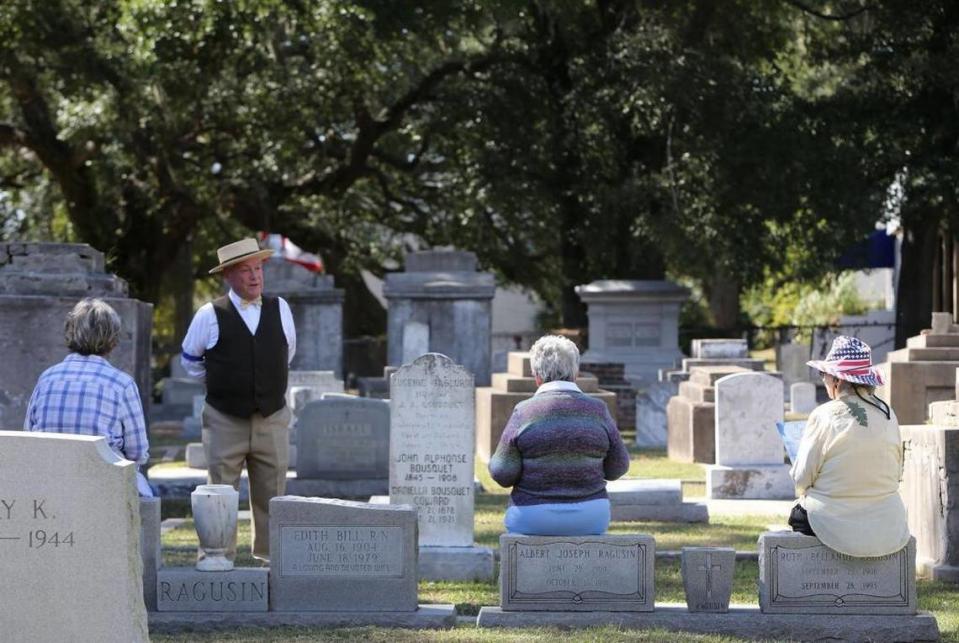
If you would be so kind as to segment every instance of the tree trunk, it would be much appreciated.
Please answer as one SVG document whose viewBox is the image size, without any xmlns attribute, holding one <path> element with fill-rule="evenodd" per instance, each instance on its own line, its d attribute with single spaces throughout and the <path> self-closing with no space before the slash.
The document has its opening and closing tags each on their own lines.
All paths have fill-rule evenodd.
<svg viewBox="0 0 959 643">
<path fill-rule="evenodd" d="M 707 286 L 709 305 L 716 328 L 724 330 L 731 330 L 737 327 L 740 314 L 740 288 L 738 280 L 728 276 L 721 272 L 716 274 Z"/>
<path fill-rule="evenodd" d="M 902 245 L 901 264 L 897 288 L 896 315 L 897 319 L 895 348 L 903 348 L 906 344 L 906 339 L 919 334 L 922 329 L 929 326 L 933 307 L 933 282 L 935 263 L 939 242 L 939 216 L 918 214 L 910 219 L 908 223 L 903 220 L 904 234 Z"/>
</svg>

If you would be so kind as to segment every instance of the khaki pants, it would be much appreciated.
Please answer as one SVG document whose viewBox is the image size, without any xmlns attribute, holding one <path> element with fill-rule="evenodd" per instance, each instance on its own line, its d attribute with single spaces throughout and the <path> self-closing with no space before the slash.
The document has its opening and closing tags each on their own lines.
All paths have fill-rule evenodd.
<svg viewBox="0 0 959 643">
<path fill-rule="evenodd" d="M 208 466 L 208 483 L 213 484 L 229 484 L 238 490 L 242 471 L 245 464 L 249 475 L 250 501 L 252 520 L 252 553 L 257 558 L 268 561 L 270 556 L 269 519 L 269 502 L 271 498 L 285 494 L 287 472 L 289 457 L 289 426 L 292 414 L 287 406 L 265 418 L 258 413 L 249 418 L 240 418 L 225 414 L 205 403 L 202 415 L 202 439 Z M 235 540 L 227 555 L 231 560 L 235 559 Z"/>
</svg>

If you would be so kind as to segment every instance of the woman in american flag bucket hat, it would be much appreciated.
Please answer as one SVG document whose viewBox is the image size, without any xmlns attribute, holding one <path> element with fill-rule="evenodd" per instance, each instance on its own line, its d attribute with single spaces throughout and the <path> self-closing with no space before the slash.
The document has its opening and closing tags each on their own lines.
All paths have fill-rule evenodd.
<svg viewBox="0 0 959 643">
<path fill-rule="evenodd" d="M 904 505 L 899 494 L 902 465 L 901 439 L 898 421 L 891 407 L 876 395 L 875 389 L 883 383 L 882 375 L 872 363 L 870 347 L 856 337 L 838 336 L 824 359 L 806 362 L 809 366 L 819 371 L 830 401 L 818 407 L 810 414 L 801 439 L 797 457 L 790 472 L 796 484 L 799 501 L 790 514 L 789 523 L 794 531 L 818 537 L 825 545 L 843 554 L 859 557 L 888 555 L 901 550 L 910 538 Z"/>
</svg>

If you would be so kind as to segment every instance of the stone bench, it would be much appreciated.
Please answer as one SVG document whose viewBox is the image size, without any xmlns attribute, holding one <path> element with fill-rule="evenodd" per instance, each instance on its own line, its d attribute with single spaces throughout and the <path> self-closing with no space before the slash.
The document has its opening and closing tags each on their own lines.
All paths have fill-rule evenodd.
<svg viewBox="0 0 959 643">
<path fill-rule="evenodd" d="M 914 615 L 917 611 L 916 578 L 915 572 L 916 542 L 912 537 L 905 548 L 891 555 L 865 558 L 856 558 L 839 553 L 827 547 L 817 538 L 792 532 L 766 532 L 759 537 L 759 599 L 762 612 L 794 614 L 860 614 L 864 615 L 897 614 Z"/>
<path fill-rule="evenodd" d="M 654 610 L 654 580 L 655 540 L 647 535 L 561 536 L 529 536 L 504 534 L 500 538 L 500 585 L 501 607 L 502 611 L 621 611 L 644 612 Z"/>
</svg>

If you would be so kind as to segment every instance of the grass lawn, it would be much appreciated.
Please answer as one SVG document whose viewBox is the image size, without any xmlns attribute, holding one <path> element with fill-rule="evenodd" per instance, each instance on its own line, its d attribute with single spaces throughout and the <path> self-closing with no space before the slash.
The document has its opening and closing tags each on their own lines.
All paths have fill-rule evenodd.
<svg viewBox="0 0 959 643">
<path fill-rule="evenodd" d="M 466 622 L 449 631 L 408 631 L 376 627 L 329 629 L 309 628 L 247 629 L 211 634 L 151 635 L 151 640 L 167 642 L 207 641 L 334 641 L 338 640 L 391 641 L 569 641 L 678 641 L 720 643 L 739 639 L 708 635 L 696 635 L 662 631 L 639 631 L 608 627 L 566 632 L 550 628 L 530 628 L 519 630 L 480 630 Z M 731 546 L 739 551 L 756 551 L 757 537 L 775 518 L 766 516 L 713 516 L 709 524 L 689 524 L 654 522 L 611 524 L 610 533 L 646 533 L 655 536 L 658 551 L 679 549 L 684 545 Z M 420 603 L 454 604 L 459 616 L 474 617 L 482 606 L 496 606 L 499 602 L 497 582 L 422 582 L 418 583 Z M 477 474 L 488 493 L 476 495 L 475 518 L 475 540 L 482 545 L 497 548 L 507 499 L 506 491 L 491 481 L 484 466 L 477 462 Z M 959 642 L 959 586 L 920 580 L 918 586 L 920 609 L 931 611 L 937 617 L 943 641 Z M 669 462 L 660 451 L 634 451 L 630 475 L 636 477 L 669 477 L 698 482 L 704 474 L 700 466 Z M 197 541 L 191 520 L 182 526 L 163 535 L 163 563 L 167 566 L 188 566 L 194 564 Z M 655 586 L 657 602 L 684 603 L 679 559 L 661 559 L 656 561 Z M 741 559 L 736 566 L 732 603 L 757 605 L 758 563 Z M 237 566 L 258 566 L 250 554 L 250 529 L 248 521 L 241 521 L 238 531 Z M 164 508 L 164 515 L 189 515 L 189 501 L 172 503 L 170 513 Z"/>
</svg>

